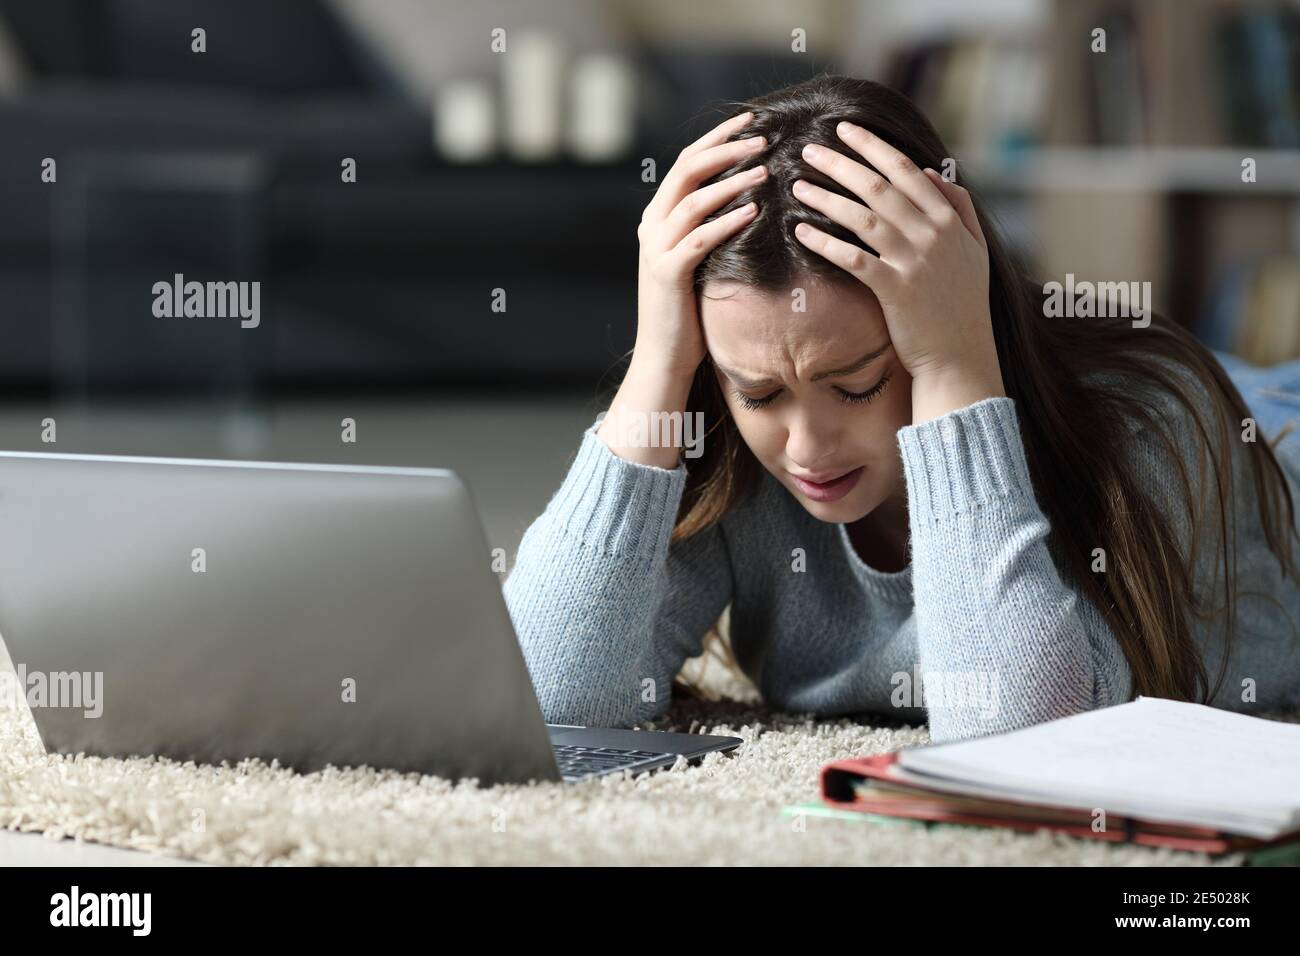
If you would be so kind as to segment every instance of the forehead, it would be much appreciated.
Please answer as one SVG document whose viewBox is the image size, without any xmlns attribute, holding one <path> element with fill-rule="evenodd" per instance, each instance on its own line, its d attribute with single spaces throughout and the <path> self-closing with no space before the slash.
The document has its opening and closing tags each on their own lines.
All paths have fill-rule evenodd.
<svg viewBox="0 0 1300 956">
<path fill-rule="evenodd" d="M 791 361 L 796 364 L 837 359 L 853 360 L 889 341 L 888 330 L 877 298 L 866 286 L 858 282 L 841 284 L 810 280 L 780 292 L 764 291 L 733 281 L 709 282 L 700 295 L 701 320 L 709 351 L 721 364 L 762 372 L 773 362 Z M 802 289 L 802 304 L 795 295 Z"/>
</svg>

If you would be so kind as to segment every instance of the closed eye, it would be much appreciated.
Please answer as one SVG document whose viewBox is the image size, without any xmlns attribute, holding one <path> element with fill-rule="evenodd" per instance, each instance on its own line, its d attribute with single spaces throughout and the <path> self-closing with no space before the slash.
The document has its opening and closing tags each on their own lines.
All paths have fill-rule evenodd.
<svg viewBox="0 0 1300 956">
<path fill-rule="evenodd" d="M 846 404 L 857 404 L 870 402 L 883 391 L 890 381 L 890 377 L 887 373 L 877 384 L 862 392 L 853 392 L 838 388 L 834 389 Z M 771 404 L 780 393 L 780 389 L 760 398 L 755 398 L 733 389 L 733 394 L 743 407 L 752 410 L 760 409 Z"/>
<path fill-rule="evenodd" d="M 863 392 L 850 392 L 837 388 L 845 402 L 852 404 L 861 403 L 868 403 L 883 391 L 890 381 L 890 377 L 887 373 L 877 384 Z"/>
<path fill-rule="evenodd" d="M 779 390 L 761 398 L 754 398 L 743 393 L 738 390 L 733 390 L 733 393 L 737 400 L 747 409 L 758 409 L 769 405 L 775 398 L 779 394 Z"/>
</svg>

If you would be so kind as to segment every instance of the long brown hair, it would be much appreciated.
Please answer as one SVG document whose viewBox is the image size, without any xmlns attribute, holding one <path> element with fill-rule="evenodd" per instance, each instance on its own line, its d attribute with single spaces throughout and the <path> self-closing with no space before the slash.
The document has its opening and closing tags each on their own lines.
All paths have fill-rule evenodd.
<svg viewBox="0 0 1300 956">
<path fill-rule="evenodd" d="M 1064 580 L 1070 581 L 1107 621 L 1130 666 L 1134 694 L 1206 702 L 1216 696 L 1226 672 L 1235 615 L 1235 527 L 1229 518 L 1234 497 L 1231 434 L 1250 413 L 1241 395 L 1212 354 L 1181 326 L 1153 313 L 1148 327 L 1135 329 L 1130 318 L 1045 318 L 1044 291 L 1008 253 L 972 189 L 988 248 L 992 323 L 1006 394 L 1015 400 L 1036 499 L 1050 523 L 1049 546 Z M 732 138 L 764 135 L 769 147 L 710 180 L 723 179 L 762 162 L 770 175 L 713 215 L 757 200 L 757 219 L 704 258 L 695 275 L 696 296 L 712 280 L 736 280 L 760 290 L 781 292 L 808 276 L 841 283 L 859 281 L 803 246 L 792 233 L 800 220 L 869 250 L 855 235 L 791 197 L 791 184 L 799 177 L 856 200 L 844 187 L 801 161 L 801 150 L 811 141 L 863 161 L 838 139 L 834 127 L 843 119 L 863 126 L 924 167 L 943 171 L 949 153 L 927 119 L 904 95 L 874 82 L 825 74 L 733 107 L 754 112 L 754 119 Z M 694 379 L 687 410 L 704 412 L 708 438 L 698 459 L 688 462 L 689 473 L 672 540 L 681 541 L 717 522 L 752 487 L 762 468 L 737 432 L 707 357 Z M 1299 581 L 1290 546 L 1296 531 L 1293 499 L 1273 449 L 1266 441 L 1247 445 L 1260 517 L 1270 549 L 1289 578 Z M 1172 395 L 1191 414 L 1198 441 L 1198 479 L 1193 487 L 1175 439 L 1165 428 L 1149 394 L 1100 385 L 1094 374 L 1115 375 Z M 1218 504 L 1215 567 L 1224 571 L 1224 604 L 1219 608 L 1203 606 L 1194 590 L 1204 504 L 1192 488 L 1206 489 L 1207 466 L 1213 475 Z M 1179 468 L 1178 488 L 1145 489 L 1131 461 L 1117 453 L 1136 425 L 1152 434 Z M 1225 614 L 1223 663 L 1211 687 L 1186 611 L 1203 620 Z M 1212 398 L 1216 420 L 1207 422 L 1185 380 L 1156 359 L 1190 371 Z M 1171 501 L 1185 503 L 1192 542 L 1183 554 L 1176 525 L 1157 505 Z M 1093 572 L 1094 548 L 1104 544 L 1106 572 Z M 722 654 L 735 667 L 727 646 Z"/>
</svg>

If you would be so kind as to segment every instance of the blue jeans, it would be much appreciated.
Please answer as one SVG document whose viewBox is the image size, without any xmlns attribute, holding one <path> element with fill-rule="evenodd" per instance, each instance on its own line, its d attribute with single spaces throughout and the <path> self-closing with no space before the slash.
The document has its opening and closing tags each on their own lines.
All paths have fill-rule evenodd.
<svg viewBox="0 0 1300 956">
<path fill-rule="evenodd" d="M 1216 350 L 1211 350 L 1240 391 L 1258 425 L 1260 434 L 1271 440 L 1284 426 L 1293 421 L 1297 423 L 1297 433 L 1300 434 L 1300 358 L 1268 367 L 1257 367 L 1236 356 Z M 1283 445 L 1300 442 L 1300 437 L 1288 436 Z"/>
</svg>

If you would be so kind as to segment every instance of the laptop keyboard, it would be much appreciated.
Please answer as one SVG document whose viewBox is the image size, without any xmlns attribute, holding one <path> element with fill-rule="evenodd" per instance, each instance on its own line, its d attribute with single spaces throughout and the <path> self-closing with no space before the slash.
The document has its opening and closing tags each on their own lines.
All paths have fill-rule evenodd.
<svg viewBox="0 0 1300 956">
<path fill-rule="evenodd" d="M 556 760 L 564 780 L 570 781 L 633 767 L 664 756 L 666 754 L 647 751 L 589 747 L 559 744 L 553 744 Z"/>
</svg>

